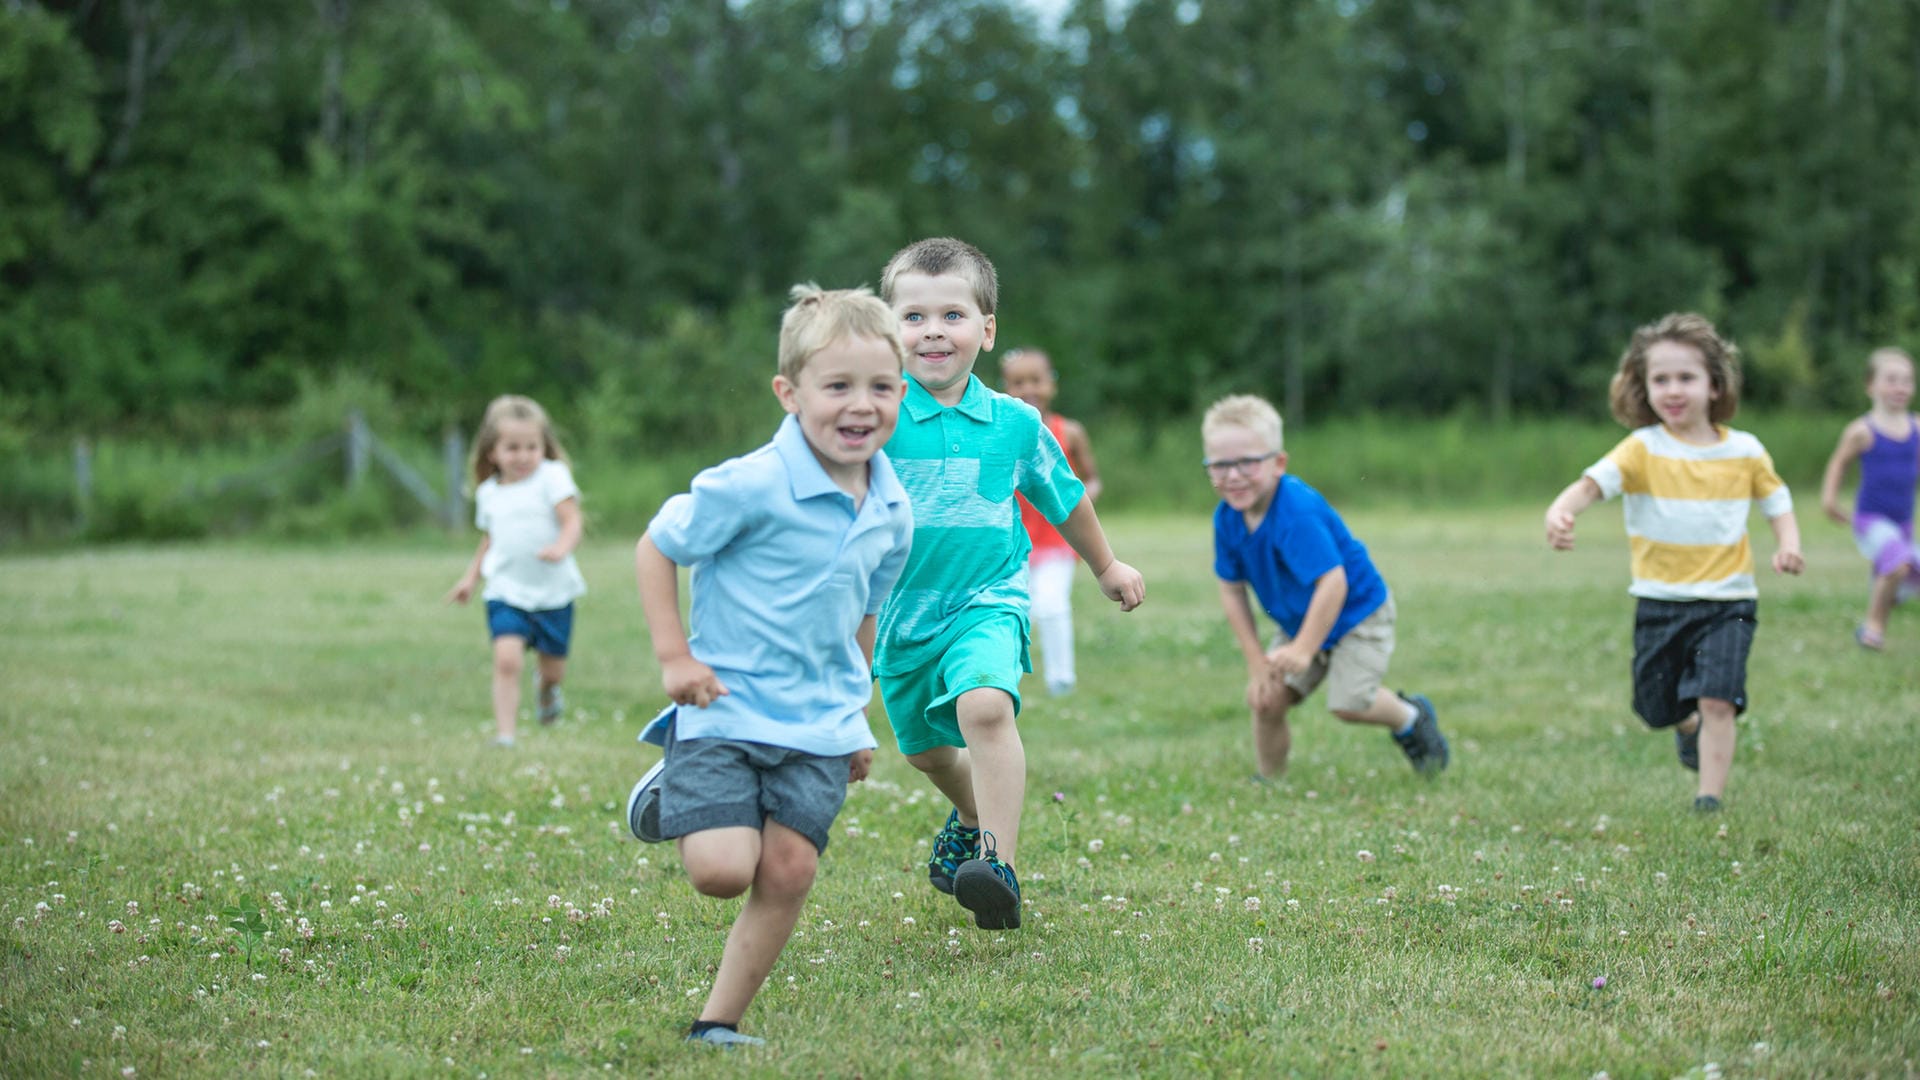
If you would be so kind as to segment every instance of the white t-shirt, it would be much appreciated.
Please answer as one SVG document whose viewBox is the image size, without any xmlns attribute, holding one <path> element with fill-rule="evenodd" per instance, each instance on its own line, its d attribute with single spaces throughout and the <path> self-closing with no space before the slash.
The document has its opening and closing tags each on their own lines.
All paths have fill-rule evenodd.
<svg viewBox="0 0 1920 1080">
<path fill-rule="evenodd" d="M 545 562 L 537 553 L 558 539 L 560 524 L 554 508 L 562 501 L 580 495 L 566 463 L 547 459 L 527 479 L 504 485 L 497 476 L 484 481 L 476 491 L 476 525 L 490 536 L 481 569 L 486 581 L 483 600 L 499 600 L 527 612 L 563 608 L 587 590 L 571 552 L 559 562 Z"/>
</svg>

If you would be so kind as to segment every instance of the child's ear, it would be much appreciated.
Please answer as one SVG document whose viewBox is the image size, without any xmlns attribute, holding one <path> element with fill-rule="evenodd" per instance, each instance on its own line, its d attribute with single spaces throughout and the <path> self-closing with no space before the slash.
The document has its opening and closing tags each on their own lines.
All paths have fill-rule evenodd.
<svg viewBox="0 0 1920 1080">
<path fill-rule="evenodd" d="M 797 388 L 793 382 L 787 379 L 784 375 L 777 374 L 772 378 L 771 386 L 774 394 L 785 412 L 792 414 L 797 414 L 798 406 L 796 394 Z"/>
<path fill-rule="evenodd" d="M 1285 475 L 1288 460 L 1288 454 L 1284 451 L 1277 451 L 1274 458 L 1275 468 L 1277 475 Z"/>
<path fill-rule="evenodd" d="M 991 351 L 994 345 L 997 327 L 996 318 L 992 313 L 984 316 L 983 324 L 984 330 L 981 351 Z"/>
</svg>

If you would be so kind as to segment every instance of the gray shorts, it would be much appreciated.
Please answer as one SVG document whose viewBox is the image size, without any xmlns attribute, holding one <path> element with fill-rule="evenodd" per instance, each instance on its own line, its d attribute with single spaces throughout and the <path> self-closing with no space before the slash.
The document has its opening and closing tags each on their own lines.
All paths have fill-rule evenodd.
<svg viewBox="0 0 1920 1080">
<path fill-rule="evenodd" d="M 716 738 L 678 739 L 669 728 L 666 745 L 666 767 L 661 776 L 660 823 L 663 837 L 673 839 L 704 830 L 728 827 L 762 828 L 769 818 L 807 837 L 820 852 L 827 847 L 831 826 L 846 798 L 851 755 L 824 757 L 773 745 Z"/>
<path fill-rule="evenodd" d="M 1327 705 L 1330 710 L 1361 712 L 1370 708 L 1385 678 L 1389 660 L 1395 646 L 1395 604 L 1390 594 L 1375 611 L 1353 627 L 1331 648 L 1320 651 L 1305 671 L 1287 676 L 1284 681 L 1304 699 L 1324 682 L 1328 686 Z M 1276 638 L 1276 646 L 1287 641 L 1287 636 L 1282 631 Z"/>
</svg>

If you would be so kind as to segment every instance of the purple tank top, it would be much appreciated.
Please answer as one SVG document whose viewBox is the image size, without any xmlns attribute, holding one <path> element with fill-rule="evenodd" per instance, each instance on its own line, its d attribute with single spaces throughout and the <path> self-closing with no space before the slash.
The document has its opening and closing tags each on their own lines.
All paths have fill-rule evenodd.
<svg viewBox="0 0 1920 1080">
<path fill-rule="evenodd" d="M 1861 482 L 1856 501 L 1856 514 L 1883 516 L 1903 525 L 1913 521 L 1916 483 L 1920 483 L 1920 440 L 1910 420 L 1907 436 L 1896 441 L 1868 425 L 1873 440 L 1871 446 L 1860 456 Z"/>
</svg>

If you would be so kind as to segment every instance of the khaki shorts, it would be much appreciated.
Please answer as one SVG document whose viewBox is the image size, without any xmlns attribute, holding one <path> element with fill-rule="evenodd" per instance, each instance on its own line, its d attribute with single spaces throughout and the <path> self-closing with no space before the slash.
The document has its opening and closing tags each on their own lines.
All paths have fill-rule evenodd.
<svg viewBox="0 0 1920 1080">
<path fill-rule="evenodd" d="M 1330 710 L 1360 712 L 1370 708 L 1385 678 L 1389 660 L 1395 646 L 1395 604 L 1390 594 L 1376 610 L 1349 630 L 1332 648 L 1319 652 L 1305 672 L 1287 675 L 1284 682 L 1304 699 L 1325 681 L 1328 690 L 1327 703 Z M 1288 636 L 1283 631 L 1275 637 L 1275 647 L 1288 642 Z"/>
</svg>

